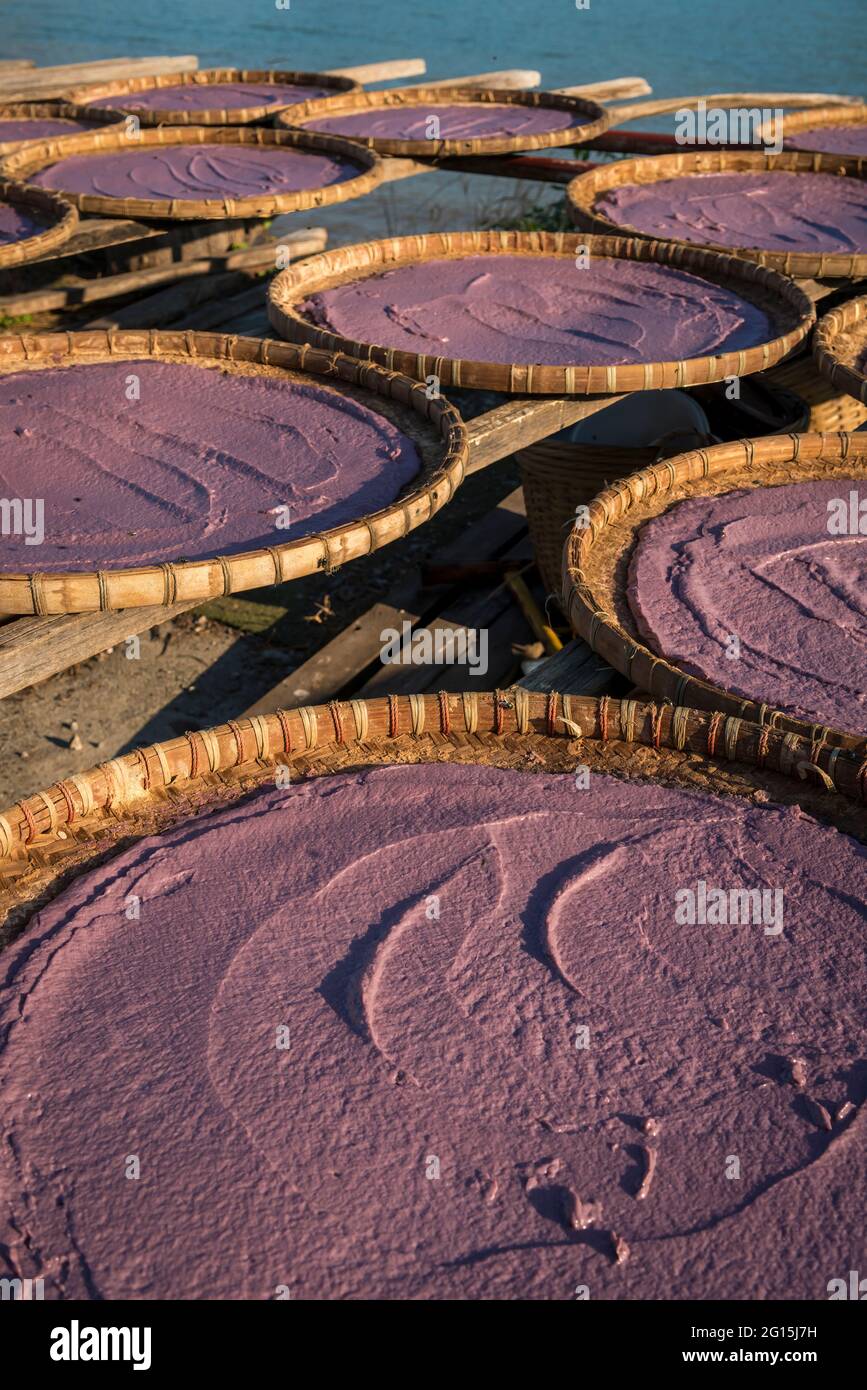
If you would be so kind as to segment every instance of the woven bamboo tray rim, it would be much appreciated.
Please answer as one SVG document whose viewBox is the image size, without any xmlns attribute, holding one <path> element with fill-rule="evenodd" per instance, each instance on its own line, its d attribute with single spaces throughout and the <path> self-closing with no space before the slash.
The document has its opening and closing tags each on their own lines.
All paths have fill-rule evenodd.
<svg viewBox="0 0 867 1390">
<path fill-rule="evenodd" d="M 32 235 L 0 246 L 0 268 L 23 264 L 55 250 L 70 238 L 78 226 L 78 214 L 76 208 L 60 194 L 12 180 L 0 179 L 0 202 L 18 206 L 37 215 L 40 221 L 46 223 L 44 229 Z"/>
<path fill-rule="evenodd" d="M 21 101 L 12 103 L 0 104 L 0 122 L 19 119 L 74 119 L 79 120 L 83 117 L 67 103 L 62 101 L 34 102 Z M 119 129 L 124 125 L 125 117 L 115 112 L 107 112 L 98 110 L 86 117 L 95 124 L 104 125 L 109 128 Z M 34 137 L 34 141 L 26 140 L 0 140 L 0 156 L 19 150 L 33 143 L 47 143 L 44 137 Z M 50 138 L 52 143 L 71 138 L 68 136 L 56 136 Z"/>
<path fill-rule="evenodd" d="M 800 735 L 817 747 L 851 751 L 867 759 L 867 737 L 800 719 L 755 699 L 743 697 L 688 672 L 645 646 L 625 597 L 625 571 L 640 525 L 684 498 L 805 480 L 811 477 L 848 477 L 867 470 L 867 436 L 843 432 L 827 434 L 776 434 L 690 451 L 638 471 L 604 489 L 589 505 L 585 529 L 572 528 L 565 542 L 562 566 L 562 603 L 573 629 L 620 672 L 653 697 L 745 719 Z"/>
<path fill-rule="evenodd" d="M 867 372 L 858 363 L 863 362 L 867 353 L 867 296 L 860 296 L 831 311 L 819 321 L 813 339 L 813 356 L 819 371 L 834 385 L 867 407 Z"/>
<path fill-rule="evenodd" d="M 791 148 L 798 149 L 797 136 L 803 131 L 832 127 L 861 125 L 867 123 L 867 104 L 853 104 L 848 106 L 838 105 L 804 109 L 784 114 L 781 121 L 783 138 L 792 141 Z M 766 138 L 771 132 L 771 125 L 762 127 L 762 136 Z"/>
<path fill-rule="evenodd" d="M 857 755 L 811 744 L 795 734 L 720 714 L 644 701 L 533 693 L 515 687 L 504 691 L 398 696 L 338 702 L 243 718 L 146 747 L 64 779 L 0 813 L 0 918 L 16 926 L 62 885 L 61 876 L 88 867 L 111 850 L 273 781 L 277 766 L 300 778 L 385 764 L 447 761 L 515 767 L 525 771 L 573 772 L 578 763 L 600 772 L 655 781 L 664 780 L 712 794 L 748 795 L 761 804 L 773 800 L 797 804 L 864 840 L 867 828 L 863 811 L 867 766 Z"/>
<path fill-rule="evenodd" d="M 227 369 L 230 363 L 246 374 L 302 373 L 313 384 L 338 387 L 351 396 L 355 387 L 373 397 L 365 403 L 384 414 L 402 406 L 406 432 L 414 431 L 423 469 L 390 505 L 345 524 L 265 548 L 259 547 L 235 554 L 141 566 L 26 573 L 0 573 L 0 613 L 43 614 L 112 610 L 211 598 L 283 582 L 324 570 L 330 572 L 399 538 L 425 522 L 450 501 L 465 476 L 469 437 L 459 414 L 443 397 L 429 399 L 422 384 L 339 354 L 267 340 L 206 332 L 149 330 L 91 331 L 0 336 L 0 375 L 31 368 L 74 368 L 75 363 L 151 359 Z M 435 452 L 425 440 L 436 440 Z"/>
<path fill-rule="evenodd" d="M 549 92 L 486 88 L 409 87 L 373 92 L 362 90 L 340 98 L 315 100 L 285 108 L 274 118 L 276 126 L 303 129 L 307 122 L 322 116 L 355 114 L 374 109 L 403 107 L 481 104 L 529 106 L 567 111 L 576 117 L 575 124 L 560 130 L 517 136 L 497 136 L 461 139 L 420 140 L 356 135 L 349 137 L 363 146 L 394 156 L 419 156 L 431 158 L 501 154 L 581 144 L 593 139 L 608 129 L 611 123 L 611 114 L 598 103 L 582 98 Z"/>
<path fill-rule="evenodd" d="M 480 388 L 520 394 L 588 395 L 697 385 L 763 370 L 784 357 L 803 340 L 815 319 L 815 306 L 791 280 L 751 262 L 713 252 L 643 239 L 585 236 L 573 233 L 466 231 L 390 238 L 334 248 L 277 273 L 268 286 L 268 315 L 273 328 L 285 339 L 341 351 L 424 380 L 433 375 L 445 386 Z M 440 258 L 459 258 L 478 254 L 543 255 L 573 259 L 580 247 L 596 255 L 677 267 L 737 291 L 761 306 L 785 331 L 767 343 L 739 351 L 672 361 L 618 366 L 566 366 L 520 363 L 504 364 L 416 353 L 348 339 L 305 318 L 296 306 L 318 291 L 404 265 Z"/>
<path fill-rule="evenodd" d="M 591 232 L 645 237 L 649 235 L 625 223 L 616 223 L 595 210 L 598 195 L 619 187 L 647 184 L 678 177 L 699 174 L 772 171 L 831 174 L 862 179 L 867 178 L 867 160 L 836 155 L 793 151 L 771 154 L 759 152 L 714 149 L 615 161 L 579 175 L 568 184 L 566 191 L 568 212 L 576 226 Z M 718 251 L 799 277 L 856 278 L 867 273 L 867 250 L 855 254 L 774 251 L 761 248 L 730 248 L 708 241 L 704 249 Z M 699 244 L 671 238 L 669 244 L 695 247 Z"/>
<path fill-rule="evenodd" d="M 360 84 L 352 78 L 304 71 L 260 70 L 222 68 L 194 70 L 158 76 L 116 80 L 107 83 L 78 86 L 65 93 L 65 99 L 81 117 L 105 110 L 92 104 L 106 97 L 129 95 L 156 89 L 170 91 L 175 88 L 189 86 L 210 86 L 227 83 L 267 85 L 292 85 L 328 88 L 337 96 L 361 90 Z M 124 112 L 136 116 L 141 125 L 239 125 L 267 118 L 285 107 L 260 103 L 240 108 L 215 107 L 204 110 L 188 111 L 170 107 L 142 110 L 132 107 Z"/>
<path fill-rule="evenodd" d="M 131 139 L 123 129 L 64 137 L 60 152 L 55 141 L 43 141 L 4 157 L 3 172 L 24 181 L 59 159 L 86 154 L 111 154 L 143 147 L 200 144 L 244 146 L 279 146 L 335 156 L 361 169 L 358 174 L 342 182 L 290 193 L 257 195 L 243 198 L 177 199 L 115 198 L 92 194 L 62 193 L 80 211 L 123 217 L 167 220 L 261 217 L 334 204 L 367 194 L 381 182 L 385 171 L 380 156 L 355 142 L 312 133 L 243 126 L 159 126 L 142 129 Z"/>
</svg>

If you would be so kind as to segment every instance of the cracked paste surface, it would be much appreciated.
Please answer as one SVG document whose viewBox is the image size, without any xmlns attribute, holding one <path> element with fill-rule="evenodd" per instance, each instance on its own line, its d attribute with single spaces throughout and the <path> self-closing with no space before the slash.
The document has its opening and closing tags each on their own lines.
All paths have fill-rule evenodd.
<svg viewBox="0 0 867 1390">
<path fill-rule="evenodd" d="M 0 245 L 9 244 L 36 235 L 45 230 L 45 224 L 17 205 L 0 202 Z M 23 494 L 14 494 L 19 496 Z"/>
<path fill-rule="evenodd" d="M 524 106 L 516 104 L 446 103 L 440 105 L 432 102 L 423 106 L 373 108 L 359 112 L 323 115 L 304 121 L 304 128 L 330 134 L 379 139 L 424 140 L 461 140 L 521 137 L 568 129 L 577 125 L 589 123 L 589 116 L 582 121 L 579 113 L 559 108 Z M 432 117 L 439 125 L 431 126 Z"/>
<path fill-rule="evenodd" d="M 736 248 L 758 247 L 766 250 L 824 253 L 861 253 L 867 251 L 867 182 L 848 176 L 784 172 L 687 175 L 643 185 L 627 185 L 605 193 L 595 199 L 594 210 L 618 224 L 631 226 L 647 235 Z"/>
<path fill-rule="evenodd" d="M 22 118 L 20 119 L 0 119 L 0 144 L 15 141 L 37 140 L 94 130 L 94 123 L 68 118 Z"/>
<path fill-rule="evenodd" d="M 629 565 L 627 596 L 641 632 L 652 648 L 685 669 L 741 694 L 809 720 L 867 734 L 867 534 L 829 534 L 829 505 L 835 498 L 847 504 L 851 491 L 863 497 L 863 481 L 839 479 L 743 490 L 681 501 L 643 526 Z M 739 654 L 735 660 L 726 656 L 732 634 L 738 637 Z"/>
<path fill-rule="evenodd" d="M 861 846 L 795 810 L 592 776 L 583 792 L 571 776 L 440 765 L 392 767 L 266 790 L 126 850 L 70 885 L 4 954 L 0 1027 L 0 1269 L 46 1280 L 46 1298 L 273 1298 L 282 1284 L 297 1298 L 572 1298 L 581 1284 L 596 1298 L 827 1298 L 826 1281 L 855 1267 L 863 1246 L 867 1062 L 863 976 L 867 951 L 867 863 Z M 676 926 L 674 892 L 702 881 L 726 889 L 783 890 L 782 934 L 757 925 Z M 124 1177 L 128 1155 L 139 1157 L 139 1180 Z M 725 1177 L 731 1154 L 740 1158 L 740 1177 Z M 139 920 L 126 918 L 131 894 L 139 901 Z"/>
<path fill-rule="evenodd" d="M 319 292 L 298 307 L 312 321 L 350 339 L 408 351 L 501 363 L 518 360 L 551 365 L 613 365 L 677 359 L 749 347 L 775 336 L 766 312 L 733 292 L 691 274 L 659 265 L 596 257 L 580 270 L 569 257 L 479 255 L 407 265 Z"/>
<path fill-rule="evenodd" d="M 233 82 L 208 84 L 178 85 L 106 96 L 87 103 L 92 107 L 123 110 L 231 110 L 264 106 L 283 106 L 320 98 L 333 94 L 331 89 L 312 85 Z"/>
<path fill-rule="evenodd" d="M 384 416 L 332 390 L 277 378 L 239 375 L 181 363 L 125 361 L 0 375 L 0 496 L 44 499 L 44 542 L 28 545 L 26 535 L 3 536 L 0 568 L 16 572 L 91 567 L 104 564 L 133 565 L 207 557 L 273 545 L 351 521 L 390 503 L 423 466 L 414 443 Z M 140 398 L 128 399 L 136 378 Z"/>
<path fill-rule="evenodd" d="M 266 147 L 210 144 L 143 147 L 118 153 L 68 156 L 29 177 L 28 181 L 40 186 L 72 193 L 124 199 L 133 198 L 191 200 L 228 197 L 238 198 L 287 193 L 331 185 L 357 176 L 359 166 L 336 157 L 277 146 Z"/>
<path fill-rule="evenodd" d="M 859 157 L 867 156 L 867 122 L 858 124 L 821 127 L 801 131 L 784 142 L 786 148 L 796 148 Z"/>
</svg>

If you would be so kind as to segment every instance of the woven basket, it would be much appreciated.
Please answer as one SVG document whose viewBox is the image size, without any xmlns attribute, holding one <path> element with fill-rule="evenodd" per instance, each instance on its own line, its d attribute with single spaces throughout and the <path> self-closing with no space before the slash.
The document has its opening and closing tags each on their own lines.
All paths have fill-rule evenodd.
<svg viewBox="0 0 867 1390">
<path fill-rule="evenodd" d="M 714 149 L 688 152 L 642 159 L 625 159 L 602 165 L 577 177 L 567 186 L 567 203 L 571 218 L 578 227 L 591 232 L 627 234 L 643 237 L 648 235 L 627 224 L 615 223 L 595 210 L 597 197 L 615 188 L 652 183 L 684 176 L 703 174 L 772 171 L 831 174 L 862 179 L 867 178 L 867 160 L 791 151 L 772 156 L 758 152 Z M 760 248 L 738 249 L 718 245 L 709 241 L 706 247 L 799 277 L 833 277 L 854 278 L 867 273 L 867 251 L 852 254 L 772 251 Z M 667 244 L 696 247 L 696 243 L 682 242 L 672 238 Z"/>
<path fill-rule="evenodd" d="M 666 446 L 665 442 L 645 447 L 627 447 L 549 439 L 516 452 L 520 467 L 528 525 L 538 567 L 548 593 L 558 597 L 561 588 L 563 550 L 568 528 L 574 523 L 576 507 L 590 503 L 597 494 L 616 481 L 683 450 L 684 444 Z M 764 415 L 770 433 L 807 430 L 809 408 L 793 394 L 771 382 L 774 372 L 750 378 L 751 384 L 762 384 L 775 403 L 775 419 L 769 420 L 766 412 L 752 411 L 750 434 Z M 717 442 L 714 436 L 695 433 L 695 444 L 705 446 Z M 726 401 L 726 416 L 733 410 Z M 689 431 L 680 430 L 679 439 Z"/>
<path fill-rule="evenodd" d="M 172 125 L 242 125 L 268 118 L 284 107 L 271 104 L 262 104 L 241 108 L 214 108 L 203 110 L 180 110 L 170 104 L 174 88 L 189 86 L 206 86 L 229 83 L 254 83 L 258 85 L 294 85 L 328 89 L 338 96 L 360 90 L 360 85 L 351 78 L 306 72 L 225 68 L 191 71 L 160 76 L 114 81 L 106 84 L 82 86 L 71 89 L 65 94 L 66 99 L 79 115 L 87 117 L 104 112 L 105 108 L 94 107 L 92 103 L 107 97 L 131 95 L 156 89 L 166 90 L 167 103 L 164 108 L 143 110 L 134 106 L 113 108 L 135 115 L 143 126 Z"/>
<path fill-rule="evenodd" d="M 430 519 L 451 499 L 464 477 L 468 455 L 467 432 L 456 410 L 444 398 L 428 399 L 425 388 L 407 378 L 343 356 L 271 341 L 209 333 L 144 330 L 110 331 L 95 330 L 63 334 L 0 336 L 0 373 L 62 367 L 73 371 L 76 364 L 148 358 L 286 380 L 326 383 L 340 395 L 351 395 L 394 421 L 415 442 L 424 465 L 420 474 L 391 505 L 348 524 L 270 547 L 225 556 L 132 568 L 44 573 L 0 573 L 0 613 L 48 614 L 116 609 L 199 600 L 273 584 L 334 568 L 389 544 Z"/>
<path fill-rule="evenodd" d="M 528 135 L 456 139 L 423 140 L 351 136 L 359 144 L 389 155 L 432 158 L 501 154 L 582 144 L 605 131 L 611 122 L 608 112 L 594 101 L 553 93 L 517 90 L 423 87 L 410 87 L 376 92 L 359 91 L 343 98 L 313 101 L 286 108 L 277 115 L 275 123 L 280 127 L 303 128 L 307 122 L 324 116 L 353 115 L 371 110 L 453 104 L 512 105 L 554 109 L 574 114 L 575 123 L 564 129 Z"/>
<path fill-rule="evenodd" d="M 579 444 L 556 440 L 547 440 L 517 452 L 529 531 L 537 565 L 547 593 L 557 595 L 561 584 L 564 545 L 568 529 L 574 523 L 577 506 L 591 502 L 596 495 L 611 483 L 653 463 L 663 456 L 659 447 L 620 447 L 595 444 Z"/>
<path fill-rule="evenodd" d="M 571 530 L 564 548 L 562 574 L 562 603 L 572 626 L 612 666 L 654 697 L 751 720 L 805 737 L 813 744 L 867 753 L 867 737 L 827 728 L 782 712 L 687 673 L 644 645 L 624 591 L 629 556 L 641 525 L 685 497 L 716 495 L 738 489 L 786 484 L 808 480 L 867 475 L 867 436 L 856 434 L 780 434 L 685 453 L 635 474 L 600 493 L 590 506 L 588 526 Z"/>
<path fill-rule="evenodd" d="M 762 370 L 785 357 L 806 335 L 816 314 L 813 306 L 803 292 L 782 276 L 736 258 L 641 240 L 583 237 L 568 233 L 467 231 L 394 238 L 338 248 L 307 259 L 277 274 L 268 289 L 268 318 L 281 337 L 342 351 L 425 380 L 431 374 L 444 386 L 469 387 L 524 394 L 586 395 L 696 385 Z M 559 256 L 572 261 L 581 247 L 594 255 L 674 266 L 730 288 L 764 308 L 780 333 L 772 341 L 746 350 L 684 360 L 621 366 L 558 366 L 520 363 L 502 364 L 419 354 L 351 340 L 311 323 L 297 309 L 311 294 L 393 268 L 438 258 L 489 255 Z"/>
<path fill-rule="evenodd" d="M 95 125 L 105 126 L 111 129 L 118 129 L 123 126 L 125 118 L 116 113 L 99 110 L 83 116 L 66 103 L 58 101 L 46 102 L 25 102 L 0 105 L 0 122 L 8 120 L 85 119 Z M 46 143 L 44 137 L 35 137 L 34 140 L 14 140 L 0 141 L 0 157 L 37 143 Z M 51 139 L 53 144 L 71 137 L 67 136 L 56 136 Z M 70 136 L 80 132 L 71 131 Z"/>
<path fill-rule="evenodd" d="M 813 337 L 813 355 L 819 371 L 832 388 L 840 388 L 863 420 L 867 418 L 867 321 L 867 295 L 852 300 L 833 310 L 820 320 Z"/>
<path fill-rule="evenodd" d="M 571 443 L 557 440 L 547 440 L 517 452 L 529 531 L 537 566 L 547 593 L 556 594 L 560 588 L 563 548 L 568 528 L 574 521 L 577 506 L 588 503 L 608 484 L 656 461 L 659 455 L 658 448 L 631 448 Z"/>
<path fill-rule="evenodd" d="M 814 433 L 827 433 L 856 430 L 867 418 L 867 408 L 846 391 L 841 380 L 831 378 L 817 369 L 818 361 L 806 354 L 778 366 L 768 373 L 768 379 L 774 384 L 799 396 L 808 408 L 809 418 L 805 429 Z"/>
<path fill-rule="evenodd" d="M 853 105 L 846 106 L 828 106 L 795 111 L 785 115 L 782 119 L 783 136 L 787 147 L 797 150 L 801 148 L 798 137 L 801 132 L 829 127 L 867 125 L 867 105 Z"/>
<path fill-rule="evenodd" d="M 780 729 L 670 705 L 529 692 L 517 689 L 487 693 L 393 696 L 295 709 L 236 721 L 137 750 L 27 797 L 0 815 L 0 937 L 9 938 L 74 875 L 115 849 L 274 780 L 275 764 L 304 777 L 383 764 L 453 760 L 516 767 L 528 771 L 574 771 L 577 756 L 591 770 L 685 786 L 700 790 L 800 805 L 852 834 L 867 837 L 862 803 L 867 792 L 867 766 L 860 756 L 811 743 Z"/>
<path fill-rule="evenodd" d="M 63 158 L 81 155 L 127 152 L 132 148 L 164 147 L 173 145 L 208 144 L 239 146 L 281 146 L 337 157 L 358 167 L 358 175 L 331 185 L 272 195 L 260 195 L 242 198 L 182 199 L 111 198 L 92 194 L 69 193 L 63 195 L 83 212 L 139 219 L 206 219 L 244 217 L 268 217 L 279 213 L 320 207 L 353 199 L 369 192 L 381 182 L 384 172 L 379 156 L 351 141 L 305 133 L 246 127 L 160 127 L 141 130 L 133 141 L 121 130 L 65 137 L 60 151 L 56 142 L 39 142 L 5 157 L 2 168 L 10 175 L 23 180 Z"/>
<path fill-rule="evenodd" d="M 34 260 L 56 249 L 69 239 L 78 227 L 78 215 L 76 209 L 61 195 L 51 191 L 25 185 L 16 181 L 0 180 L 0 201 L 19 207 L 26 213 L 32 213 L 45 228 L 41 232 L 0 246 L 0 269 Z"/>
</svg>

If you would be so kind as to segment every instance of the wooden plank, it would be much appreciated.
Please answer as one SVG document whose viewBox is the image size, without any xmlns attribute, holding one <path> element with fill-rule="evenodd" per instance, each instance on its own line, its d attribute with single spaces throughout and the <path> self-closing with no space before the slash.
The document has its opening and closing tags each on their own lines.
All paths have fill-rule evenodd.
<svg viewBox="0 0 867 1390">
<path fill-rule="evenodd" d="M 382 644 L 381 633 L 387 627 L 399 627 L 405 621 L 416 623 L 438 611 L 455 590 L 425 588 L 420 572 L 415 572 L 393 587 L 383 600 L 371 606 L 345 631 L 339 634 L 264 695 L 245 713 L 273 713 L 276 709 L 315 699 L 322 701 L 337 697 L 366 670 L 378 662 Z M 520 487 L 502 499 L 500 503 L 438 554 L 437 565 L 448 566 L 500 555 L 527 535 L 522 491 Z"/>
<path fill-rule="evenodd" d="M 583 97 L 603 103 L 646 95 L 652 93 L 652 86 L 642 77 L 623 77 L 574 86 L 552 89 L 559 94 Z"/>
<path fill-rule="evenodd" d="M 235 320 L 241 315 L 246 315 L 251 312 L 261 315 L 264 326 L 271 332 L 267 321 L 266 302 L 266 287 L 264 282 L 260 281 L 251 288 L 224 301 L 218 302 L 209 301 L 185 316 L 184 327 L 199 330 L 230 328 L 237 332 Z"/>
<path fill-rule="evenodd" d="M 470 462 L 466 473 L 472 473 L 520 449 L 545 438 L 621 400 L 624 396 L 562 397 L 517 398 L 467 423 L 470 446 Z"/>
<path fill-rule="evenodd" d="M 574 638 L 564 646 L 562 650 L 550 657 L 516 683 L 529 690 L 544 692 L 557 691 L 570 694 L 601 695 L 610 690 L 618 678 L 617 673 L 604 662 L 597 655 L 582 639 Z"/>
<path fill-rule="evenodd" d="M 273 713 L 279 708 L 288 708 L 307 703 L 324 703 L 344 689 L 375 661 L 381 646 L 381 632 L 390 627 L 400 627 L 403 622 L 415 618 L 408 610 L 394 607 L 389 603 L 381 602 L 374 605 L 248 709 L 246 715 Z"/>
<path fill-rule="evenodd" d="M 535 70 L 510 69 L 512 70 L 491 71 L 472 75 L 428 81 L 418 85 L 434 88 L 464 87 L 475 88 L 488 88 L 508 90 L 524 90 L 538 87 L 541 83 L 541 73 Z"/>
<path fill-rule="evenodd" d="M 449 157 L 437 159 L 415 159 L 393 156 L 384 157 L 384 182 L 394 182 L 437 170 L 454 171 L 531 181 L 566 184 L 579 174 L 589 171 L 599 166 L 588 161 L 539 156 L 496 155 L 498 156 Z"/>
<path fill-rule="evenodd" d="M 39 682 L 156 625 L 170 620 L 198 605 L 200 601 L 191 601 L 168 607 L 159 606 L 135 608 L 122 611 L 41 617 L 21 617 L 0 627 L 0 698 Z"/>
<path fill-rule="evenodd" d="M 364 85 L 422 75 L 426 72 L 425 60 L 420 58 L 393 60 L 341 68 L 325 69 L 324 71 L 329 75 L 349 77 Z"/>
<path fill-rule="evenodd" d="M 0 313 L 9 315 L 46 312 L 124 296 L 131 293 L 173 283 L 186 278 L 216 275 L 230 271 L 253 271 L 275 267 L 277 242 L 267 241 L 247 250 L 234 252 L 227 255 L 170 262 L 166 265 L 107 276 L 78 284 L 53 287 L 0 298 Z M 321 228 L 288 234 L 279 244 L 290 247 L 294 258 L 301 258 L 323 250 L 327 242 L 327 230 Z"/>
<path fill-rule="evenodd" d="M 0 101 L 27 100 L 34 96 L 42 98 L 61 95 L 71 88 L 92 84 L 109 82 L 116 79 L 164 75 L 198 69 L 198 58 L 194 55 L 180 55 L 137 58 L 121 58 L 49 67 L 34 67 L 18 72 L 0 74 Z"/>
<path fill-rule="evenodd" d="M 107 310 L 82 326 L 87 329 L 134 328 L 152 328 L 167 327 L 183 317 L 182 328 L 192 327 L 191 318 L 201 305 L 214 305 L 215 299 L 220 301 L 220 323 L 230 312 L 231 298 L 251 284 L 251 275 L 241 270 L 220 274 L 198 275 L 118 308 Z M 257 289 L 262 290 L 258 282 L 254 282 Z"/>
<path fill-rule="evenodd" d="M 126 219 L 82 218 L 78 231 L 66 242 L 54 251 L 16 268 L 19 274 L 49 261 L 59 261 L 106 250 L 114 246 L 125 246 L 130 255 L 135 252 L 135 243 L 142 243 L 142 250 L 149 253 L 160 247 L 175 247 L 183 259 L 185 247 L 207 237 L 235 231 L 242 233 L 251 226 L 251 219 L 231 219 L 201 223 L 163 223 L 145 224 Z"/>
<path fill-rule="evenodd" d="M 630 105 L 614 106 L 609 108 L 612 118 L 619 123 L 658 114 L 671 113 L 684 109 L 695 109 L 701 101 L 709 106 L 731 109 L 737 107 L 763 107 L 793 109 L 813 108 L 828 105 L 845 105 L 862 102 L 863 97 L 820 93 L 776 92 L 729 92 L 655 99 Z"/>
<path fill-rule="evenodd" d="M 441 607 L 432 619 L 413 627 L 413 639 L 419 634 L 429 634 L 432 644 L 445 633 L 485 632 L 487 644 L 487 669 L 472 677 L 469 665 L 435 661 L 427 664 L 381 664 L 358 693 L 365 699 L 378 695 L 419 693 L 434 689 L 462 690 L 477 684 L 481 690 L 505 681 L 518 663 L 511 649 L 514 643 L 533 641 L 533 634 L 529 623 L 508 589 L 502 583 L 487 592 L 466 591 Z M 506 553 L 505 558 L 514 560 L 516 569 L 528 562 L 529 540 L 523 535 Z"/>
</svg>

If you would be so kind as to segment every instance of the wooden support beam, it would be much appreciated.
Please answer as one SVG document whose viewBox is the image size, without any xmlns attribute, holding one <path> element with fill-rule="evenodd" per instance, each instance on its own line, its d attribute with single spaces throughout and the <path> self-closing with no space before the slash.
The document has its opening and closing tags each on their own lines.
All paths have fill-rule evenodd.
<svg viewBox="0 0 867 1390">
<path fill-rule="evenodd" d="M 513 90 L 524 90 L 538 87 L 541 82 L 541 73 L 535 70 L 510 69 L 430 81 L 418 85 L 434 88 L 464 87 L 473 88 L 487 88 Z"/>
<path fill-rule="evenodd" d="M 379 660 L 384 629 L 401 628 L 402 622 L 416 623 L 433 620 L 455 594 L 455 588 L 426 585 L 419 570 L 399 581 L 382 600 L 372 605 L 343 631 L 261 697 L 246 714 L 273 713 L 276 709 L 333 698 L 347 690 L 356 691 L 364 671 L 372 681 L 382 669 Z M 519 487 L 437 554 L 437 564 L 446 567 L 506 554 L 527 535 L 522 492 Z"/>
<path fill-rule="evenodd" d="M 325 250 L 328 232 L 323 227 L 285 234 L 280 241 L 266 241 L 246 250 L 222 256 L 176 261 L 163 266 L 106 276 L 74 285 L 53 286 L 12 296 L 0 296 L 0 314 L 13 315 L 49 312 L 124 296 L 139 290 L 148 290 L 189 278 L 214 275 L 231 271 L 275 269 L 276 246 L 284 245 L 290 248 L 293 260 Z"/>
<path fill-rule="evenodd" d="M 426 72 L 426 62 L 422 58 L 402 59 L 324 70 L 328 75 L 349 77 L 363 85 L 369 85 L 380 82 L 401 79 L 421 75 Z"/>
<path fill-rule="evenodd" d="M 592 83 L 552 89 L 559 94 L 583 97 L 604 103 L 647 95 L 652 92 L 652 87 L 642 76 L 610 79 Z"/>
<path fill-rule="evenodd" d="M 60 96 L 71 88 L 126 78 L 156 76 L 198 69 L 198 58 L 194 55 L 180 55 L 137 58 L 121 58 L 42 68 L 34 67 L 8 73 L 0 73 L 0 102 Z"/>
<path fill-rule="evenodd" d="M 544 692 L 556 691 L 568 694 L 599 695 L 611 690 L 613 683 L 619 679 L 617 673 L 610 667 L 580 638 L 574 638 L 564 646 L 561 651 L 551 656 L 531 672 L 516 683 L 529 690 Z"/>
<path fill-rule="evenodd" d="M 155 606 L 108 612 L 70 615 L 22 617 L 0 626 L 0 698 L 37 683 L 99 653 L 131 636 L 137 635 L 196 606 L 198 602 L 186 602 L 169 607 Z"/>
<path fill-rule="evenodd" d="M 833 105 L 844 105 L 863 102 L 863 97 L 819 93 L 777 92 L 732 92 L 664 98 L 609 108 L 612 118 L 619 123 L 658 114 L 670 113 L 683 109 L 695 109 L 701 101 L 709 106 L 731 109 L 737 107 L 763 107 L 791 109 L 799 109 Z"/>
<path fill-rule="evenodd" d="M 621 400 L 623 396 L 595 396 L 562 398 L 548 397 L 520 398 L 506 403 L 468 422 L 467 426 L 470 445 L 470 462 L 466 473 L 472 473 L 516 451 L 545 438 Z"/>
<path fill-rule="evenodd" d="M 575 177 L 597 166 L 590 162 L 541 156 L 495 155 L 496 156 L 450 157 L 430 161 L 393 156 L 384 157 L 384 182 L 394 182 L 437 170 L 463 172 L 531 181 L 567 184 Z"/>
</svg>

